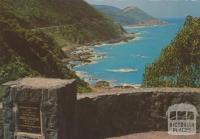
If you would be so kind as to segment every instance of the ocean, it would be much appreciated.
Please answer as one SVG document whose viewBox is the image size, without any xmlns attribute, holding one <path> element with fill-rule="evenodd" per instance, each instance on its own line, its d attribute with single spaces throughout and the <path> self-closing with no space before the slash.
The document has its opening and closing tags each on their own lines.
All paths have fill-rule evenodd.
<svg viewBox="0 0 200 139">
<path fill-rule="evenodd" d="M 154 61 L 159 58 L 161 50 L 167 46 L 175 37 L 178 32 L 179 32 L 181 28 L 184 23 L 184 19 L 163 19 L 169 23 L 168 25 L 160 26 L 138 27 L 124 27 L 129 32 L 135 32 L 137 37 L 133 40 L 127 42 L 123 42 L 114 44 L 105 44 L 98 46 L 96 46 L 94 50 L 97 55 L 102 55 L 103 58 L 99 59 L 92 63 L 76 67 L 74 69 L 77 73 L 81 74 L 83 79 L 92 84 L 96 82 L 101 80 L 108 81 L 113 85 L 123 85 L 125 84 L 138 85 L 142 84 L 143 80 L 143 75 L 145 70 L 145 66 L 152 63 Z"/>
</svg>

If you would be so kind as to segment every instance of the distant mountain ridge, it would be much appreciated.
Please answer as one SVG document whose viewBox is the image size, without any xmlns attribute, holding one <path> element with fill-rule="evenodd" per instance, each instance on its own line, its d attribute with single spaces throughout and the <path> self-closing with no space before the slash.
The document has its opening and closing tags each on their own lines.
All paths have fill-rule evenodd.
<svg viewBox="0 0 200 139">
<path fill-rule="evenodd" d="M 134 6 L 127 7 L 123 9 L 118 8 L 116 7 L 104 5 L 94 5 L 95 8 L 106 15 L 107 16 L 114 20 L 116 22 L 124 26 L 128 26 L 145 25 L 143 26 L 152 25 L 158 25 L 165 24 L 165 22 L 158 19 L 148 14 L 139 8 Z"/>
</svg>

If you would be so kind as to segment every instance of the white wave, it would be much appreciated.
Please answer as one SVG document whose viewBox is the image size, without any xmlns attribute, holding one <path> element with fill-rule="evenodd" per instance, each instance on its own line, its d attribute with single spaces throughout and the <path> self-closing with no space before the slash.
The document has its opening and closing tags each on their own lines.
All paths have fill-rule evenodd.
<svg viewBox="0 0 200 139">
<path fill-rule="evenodd" d="M 121 86 L 127 87 L 125 86 L 130 86 L 136 88 L 140 88 L 141 86 L 141 84 L 132 84 L 131 84 L 126 83 Z"/>
<path fill-rule="evenodd" d="M 140 34 L 149 34 L 151 32 L 145 31 L 141 31 Z"/>
<path fill-rule="evenodd" d="M 151 58 L 151 57 L 138 54 L 136 55 L 131 55 L 134 57 L 139 57 L 144 59 L 148 59 Z"/>
<path fill-rule="evenodd" d="M 145 56 L 141 56 L 141 58 L 148 59 L 151 57 Z"/>
<path fill-rule="evenodd" d="M 143 37 L 140 37 L 138 36 L 134 39 L 129 41 L 131 42 L 138 41 L 143 39 Z"/>
<path fill-rule="evenodd" d="M 143 85 L 139 84 L 135 84 L 133 85 L 135 89 L 136 87 L 136 89 L 141 87 Z"/>
<path fill-rule="evenodd" d="M 95 48 L 96 46 L 96 48 L 108 45 L 107 43 L 101 43 L 103 44 L 94 45 Z"/>
<path fill-rule="evenodd" d="M 134 84 L 125 83 L 121 85 L 124 87 L 129 86 L 135 87 Z"/>
<path fill-rule="evenodd" d="M 141 84 L 137 84 L 125 83 L 121 83 L 119 84 L 115 84 L 112 86 L 117 86 L 128 87 L 132 87 L 138 89 L 136 88 L 141 88 L 142 85 Z"/>
<path fill-rule="evenodd" d="M 81 62 L 83 63 L 79 62 L 81 63 L 76 65 L 72 68 L 76 68 L 81 67 L 86 65 L 97 64 L 98 62 L 98 60 L 93 58 L 88 59 L 92 62 Z"/>
<path fill-rule="evenodd" d="M 91 84 L 92 83 L 96 80 L 98 80 L 94 78 L 87 72 L 79 71 L 75 71 L 77 76 L 79 77 L 83 80 Z"/>
<path fill-rule="evenodd" d="M 134 29 L 147 28 L 149 26 L 122 26 L 126 29 Z"/>
<path fill-rule="evenodd" d="M 119 41 L 121 42 L 111 43 L 106 43 L 98 45 L 93 46 L 97 48 L 99 47 L 112 46 L 116 46 L 128 43 L 125 41 Z M 128 42 L 131 41 L 130 39 Z M 133 40 L 136 38 L 132 39 Z"/>
<path fill-rule="evenodd" d="M 136 32 L 135 34 L 136 36 L 140 36 L 142 34 L 141 30 L 140 32 Z"/>
<path fill-rule="evenodd" d="M 122 26 L 126 29 L 136 29 L 147 28 L 151 28 L 163 26 L 164 25 L 138 25 L 134 26 Z"/>
<path fill-rule="evenodd" d="M 138 71 L 138 69 L 128 68 L 123 68 L 119 69 L 109 69 L 106 71 L 113 72 L 119 72 L 123 73 L 134 72 Z"/>
<path fill-rule="evenodd" d="M 75 71 L 77 76 L 79 76 L 81 78 L 88 78 L 89 76 L 87 72 L 79 71 Z"/>
</svg>

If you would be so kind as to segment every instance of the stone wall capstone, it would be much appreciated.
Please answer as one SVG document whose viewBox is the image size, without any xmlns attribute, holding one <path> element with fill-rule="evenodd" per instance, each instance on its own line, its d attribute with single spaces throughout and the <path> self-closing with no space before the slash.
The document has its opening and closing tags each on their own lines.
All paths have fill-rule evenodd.
<svg viewBox="0 0 200 139">
<path fill-rule="evenodd" d="M 76 88 L 74 80 L 49 79 L 41 78 L 25 78 L 13 82 L 9 82 L 5 84 L 6 90 L 3 100 L 4 139 L 72 139 L 73 131 L 74 119 L 74 115 L 76 96 Z"/>
</svg>

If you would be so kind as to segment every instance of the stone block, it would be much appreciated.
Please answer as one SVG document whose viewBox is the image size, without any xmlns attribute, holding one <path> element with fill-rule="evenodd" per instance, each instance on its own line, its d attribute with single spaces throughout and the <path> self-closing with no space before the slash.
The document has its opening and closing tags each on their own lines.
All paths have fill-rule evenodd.
<svg viewBox="0 0 200 139">
<path fill-rule="evenodd" d="M 76 95 L 76 88 L 74 80 L 49 79 L 43 78 L 26 78 L 4 84 L 6 88 L 5 96 L 3 98 L 3 105 L 4 139 L 72 139 L 73 132 L 74 118 Z"/>
</svg>

